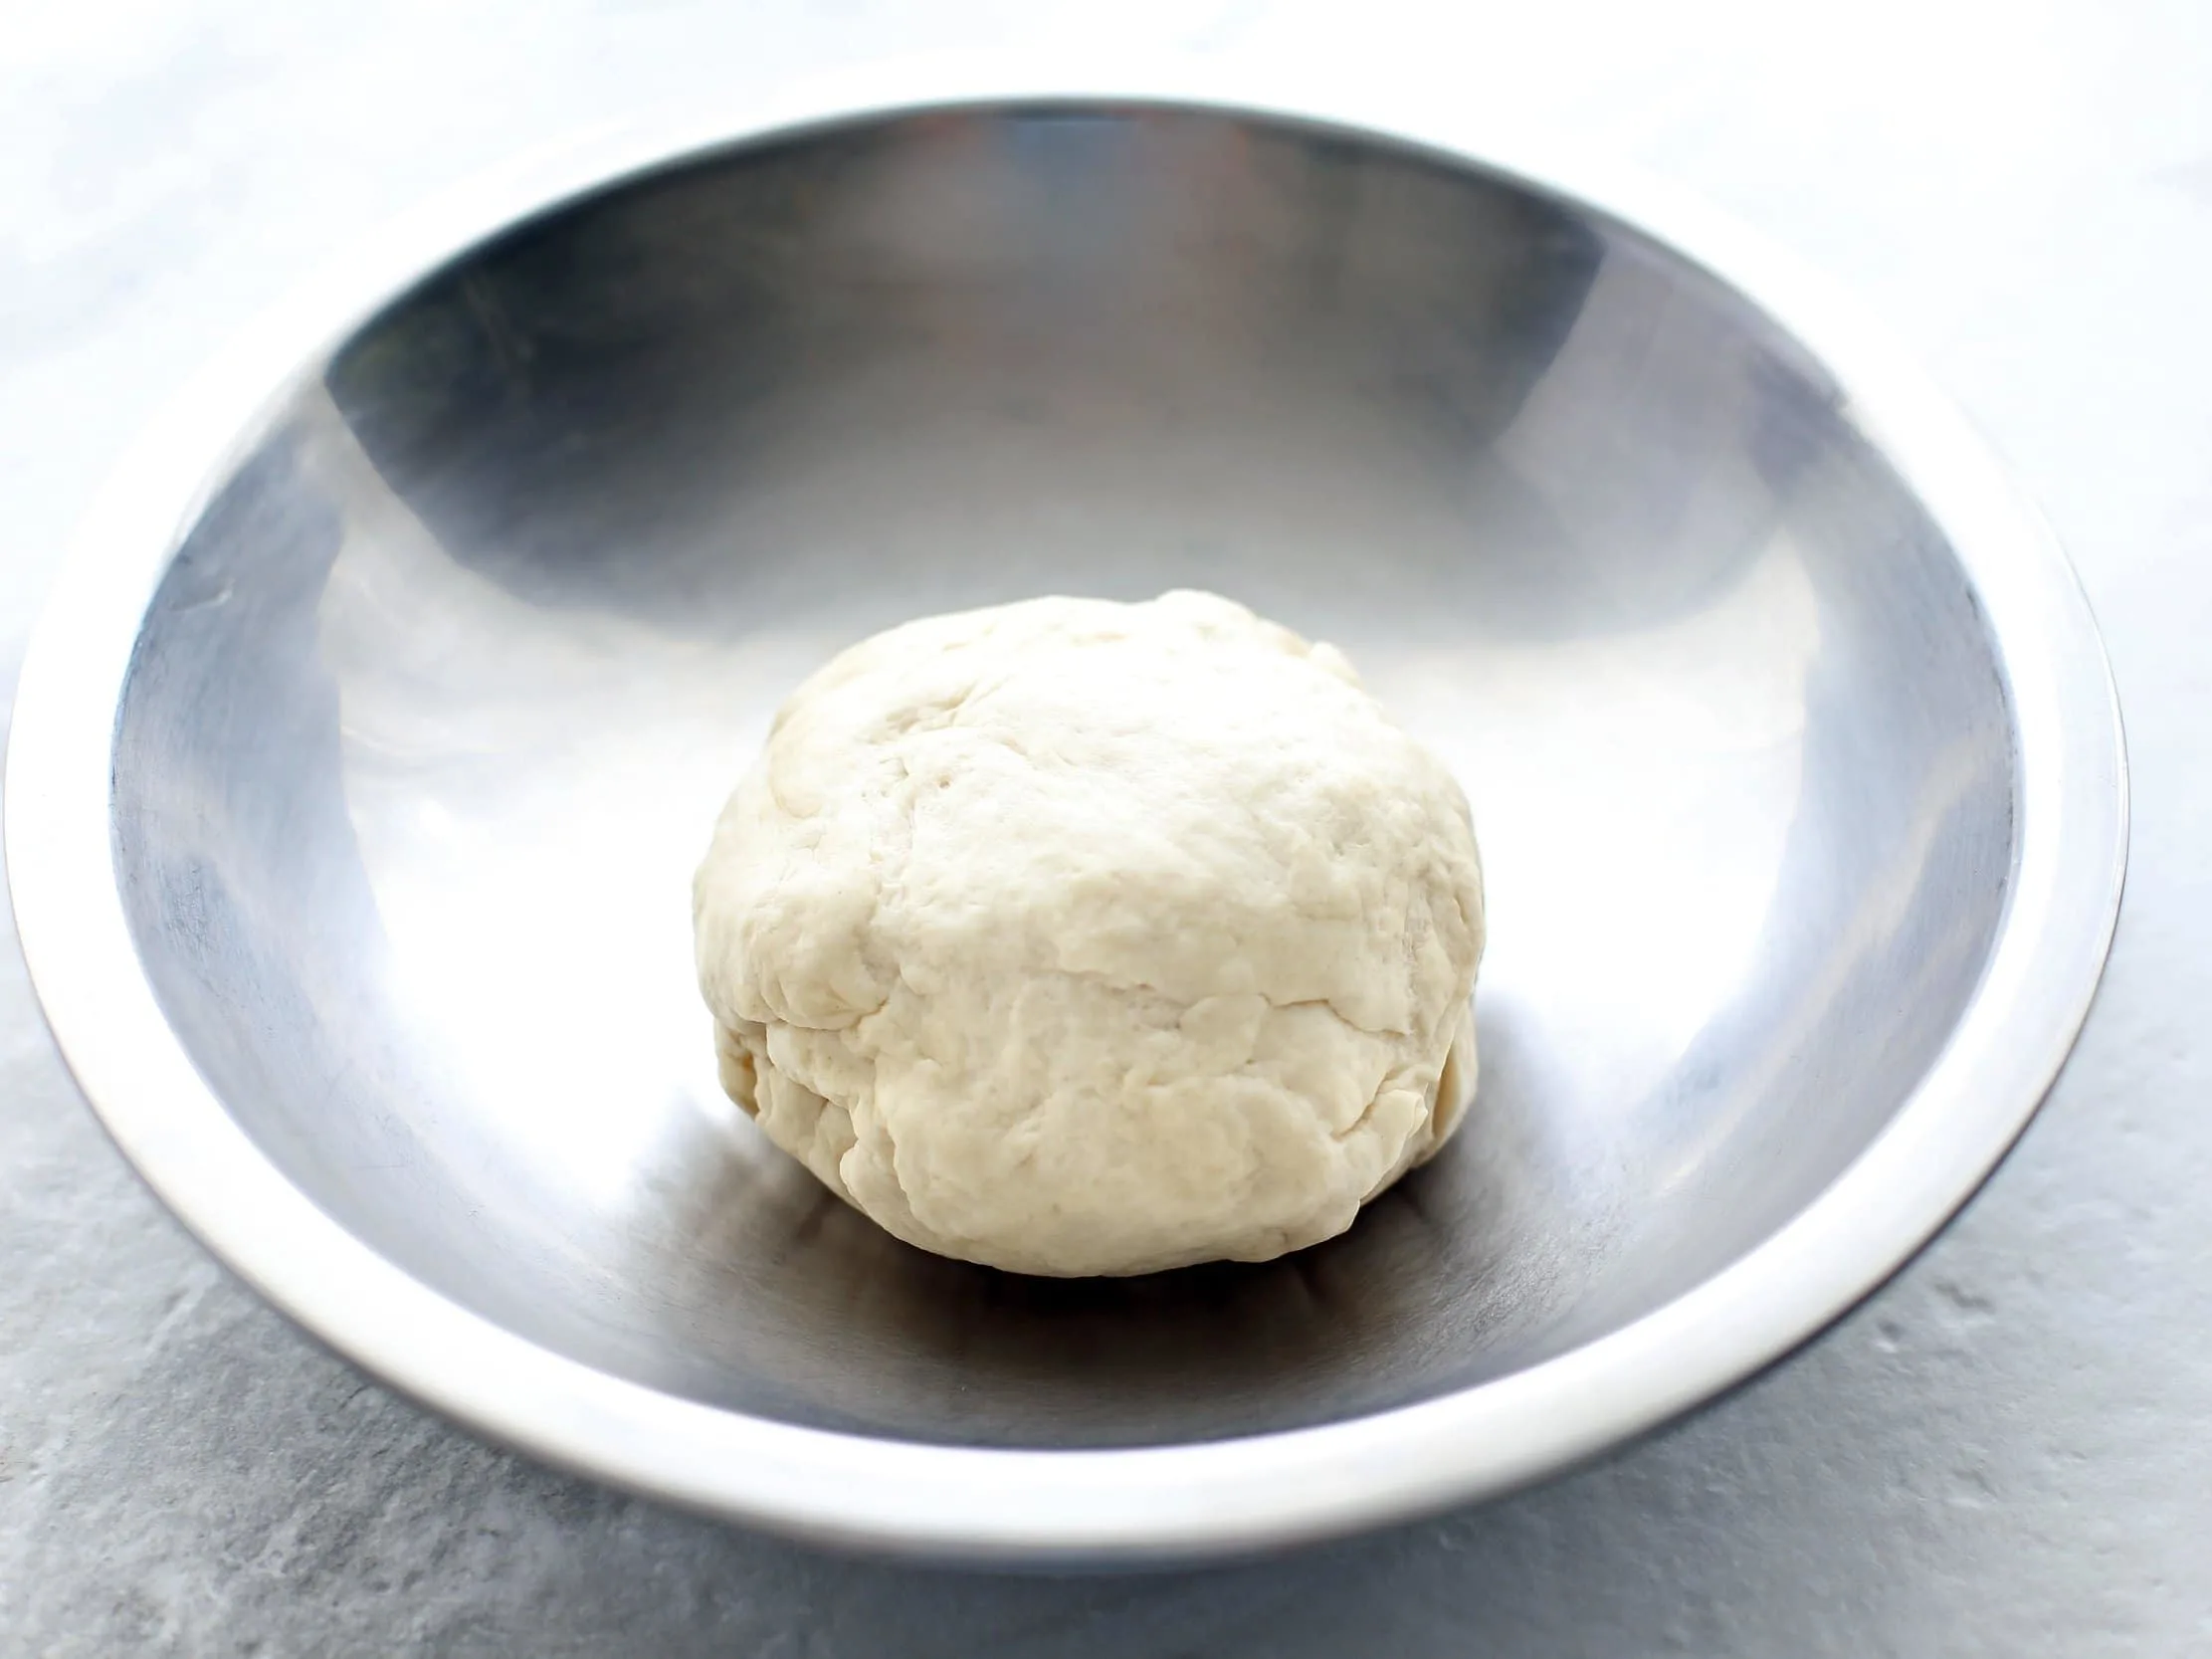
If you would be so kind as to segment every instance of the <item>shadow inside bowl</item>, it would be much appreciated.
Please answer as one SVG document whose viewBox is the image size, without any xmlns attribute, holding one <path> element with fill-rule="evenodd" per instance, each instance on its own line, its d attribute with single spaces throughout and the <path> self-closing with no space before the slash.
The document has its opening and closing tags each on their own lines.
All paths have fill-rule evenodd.
<svg viewBox="0 0 2212 1659">
<path fill-rule="evenodd" d="M 1529 1094 L 1516 1087 L 1508 1059 L 1491 1079 L 1483 1112 L 1432 1169 L 1417 1172 L 1367 1208 L 1345 1236 L 1269 1263 L 1210 1265 L 1128 1279 L 1060 1280 L 1025 1277 L 932 1256 L 893 1240 L 778 1153 L 763 1151 L 752 1126 L 702 1116 L 693 1144 L 670 1158 L 659 1201 L 673 1229 L 695 1241 L 678 1294 L 669 1298 L 668 1348 L 705 1360 L 700 1379 L 773 1369 L 790 1391 L 779 1410 L 811 1422 L 926 1438 L 1101 1445 L 1252 1433 L 1398 1404 L 1466 1380 L 1466 1355 L 1480 1352 L 1494 1375 L 1533 1356 L 1580 1282 L 1607 1257 L 1602 1237 L 1581 1236 L 1570 1251 L 1542 1241 L 1565 1170 L 1549 1165 Z M 641 1277 L 661 1271 L 656 1247 L 633 1264 Z M 1509 1057 L 1511 1046 L 1494 1027 L 1485 1034 Z"/>
</svg>

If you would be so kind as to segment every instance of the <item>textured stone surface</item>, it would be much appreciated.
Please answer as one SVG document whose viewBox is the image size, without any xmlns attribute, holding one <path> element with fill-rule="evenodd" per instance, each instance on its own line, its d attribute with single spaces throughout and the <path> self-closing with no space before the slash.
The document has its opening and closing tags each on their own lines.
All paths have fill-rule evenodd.
<svg viewBox="0 0 2212 1659">
<path fill-rule="evenodd" d="M 7 685 L 63 535 L 137 423 L 231 329 L 361 226 L 453 176 L 579 123 L 684 95 L 740 98 L 793 72 L 897 50 L 1021 38 L 1331 63 L 1402 85 L 1406 99 L 1468 98 L 1560 125 L 1682 178 L 1850 281 L 1929 361 L 2014 463 L 2070 544 L 2107 628 L 2130 723 L 2137 818 L 2128 909 L 2103 998 L 2069 1074 L 2019 1149 L 1957 1225 L 1876 1300 L 1811 1349 L 1680 1428 L 1543 1491 L 1435 1523 L 1226 1571 L 1095 1580 L 995 1579 L 846 1561 L 625 1500 L 483 1447 L 369 1385 L 228 1281 L 139 1188 L 77 1100 L 43 1033 L 12 949 L 0 961 L 0 1654 L 358 1654 L 1069 1655 L 2173 1655 L 2212 1652 L 2212 1118 L 2200 1011 L 2212 1001 L 2208 885 L 2212 565 L 2212 14 L 2197 0 L 1871 0 L 1816 19 L 1746 0 L 1529 8 L 1160 0 L 1058 14 L 1008 0 L 724 6 L 549 0 L 338 9 L 254 0 L 25 0 L 0 21 L 0 675 Z"/>
</svg>

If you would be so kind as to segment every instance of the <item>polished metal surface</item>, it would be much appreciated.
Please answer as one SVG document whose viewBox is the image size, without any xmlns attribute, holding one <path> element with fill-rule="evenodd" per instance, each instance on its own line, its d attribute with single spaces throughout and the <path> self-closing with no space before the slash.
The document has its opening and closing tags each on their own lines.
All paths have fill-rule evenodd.
<svg viewBox="0 0 2212 1659">
<path fill-rule="evenodd" d="M 1880 1280 L 1965 1196 L 2034 1108 L 2088 1004 L 2117 902 L 2125 786 L 2103 657 L 2061 558 L 1936 398 L 1814 285 L 1664 197 L 1286 116 L 1155 103 L 915 101 L 917 109 L 815 120 L 638 173 L 667 135 L 463 201 L 392 247 L 374 312 L 309 348 L 362 295 L 315 295 L 228 364 L 152 441 L 74 560 L 25 678 L 7 795 L 10 862 L 27 953 L 64 1050 L 125 1150 L 225 1258 L 346 1352 L 480 1426 L 631 1486 L 811 1534 L 948 1554 L 1113 1556 L 1219 1550 L 1342 1529 L 1530 1479 L 1675 1412 L 1775 1355 Z M 1492 890 L 1482 1107 L 1455 1146 L 1332 1243 L 1284 1262 L 1095 1285 L 1030 1282 L 918 1255 L 834 1203 L 722 1102 L 690 969 L 687 880 L 713 811 L 790 685 L 842 644 L 905 616 L 1052 591 L 1133 596 L 1209 586 L 1346 649 L 1402 719 L 1454 762 L 1474 799 Z M 489 225 L 554 206 L 445 264 Z"/>
</svg>

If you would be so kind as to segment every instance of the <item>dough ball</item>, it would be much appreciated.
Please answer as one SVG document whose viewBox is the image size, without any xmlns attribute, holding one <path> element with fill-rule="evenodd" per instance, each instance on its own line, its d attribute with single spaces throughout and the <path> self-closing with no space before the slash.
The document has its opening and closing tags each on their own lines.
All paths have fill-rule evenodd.
<svg viewBox="0 0 2212 1659">
<path fill-rule="evenodd" d="M 1476 1067 L 1470 997 L 1485 934 L 1479 858 L 1465 797 L 1442 763 L 1388 720 L 1341 656 L 1213 595 L 1177 591 L 1143 605 L 1052 598 L 912 622 L 852 647 L 805 683 L 780 710 L 764 752 L 726 805 L 694 886 L 698 964 L 729 1094 L 824 1183 L 901 1239 L 946 1255 L 1033 1275 L 1124 1275 L 1215 1259 L 1264 1260 L 1341 1233 L 1365 1201 L 1438 1148 L 1471 1098 Z"/>
</svg>

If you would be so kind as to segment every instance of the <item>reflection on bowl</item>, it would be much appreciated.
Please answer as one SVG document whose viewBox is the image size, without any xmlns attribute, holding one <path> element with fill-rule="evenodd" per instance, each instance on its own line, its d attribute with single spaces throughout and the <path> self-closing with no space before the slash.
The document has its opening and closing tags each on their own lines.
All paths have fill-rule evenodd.
<svg viewBox="0 0 2212 1659">
<path fill-rule="evenodd" d="M 240 1270 L 361 1361 L 492 1431 L 641 1489 L 801 1531 L 925 1551 L 1096 1556 L 1229 1548 L 1355 1525 L 1522 1481 L 1657 1420 L 1773 1356 L 1892 1269 L 1968 1191 L 2033 1109 L 2087 1005 L 2116 903 L 2124 794 L 2103 658 L 2062 562 L 1918 382 L 1847 330 L 1814 340 L 1634 213 L 1444 151 L 1307 120 L 1155 103 L 1002 101 L 841 117 L 636 169 L 587 161 L 450 262 L 438 247 L 284 389 L 212 475 L 182 538 L 91 536 L 27 676 L 9 795 L 11 861 L 39 988 L 93 1100 L 158 1188 Z M 1480 1113 L 1456 1144 L 1334 1242 L 1281 1262 L 1089 1284 L 1030 1282 L 912 1253 L 831 1201 L 722 1101 L 690 968 L 688 879 L 713 813 L 785 691 L 842 643 L 911 615 L 1053 591 L 1138 598 L 1177 584 L 1211 587 L 1346 649 L 1402 720 L 1457 766 L 1475 804 L 1493 899 Z M 93 799 L 84 747 L 112 730 L 111 794 Z M 113 863 L 59 849 L 96 816 Z"/>
</svg>

